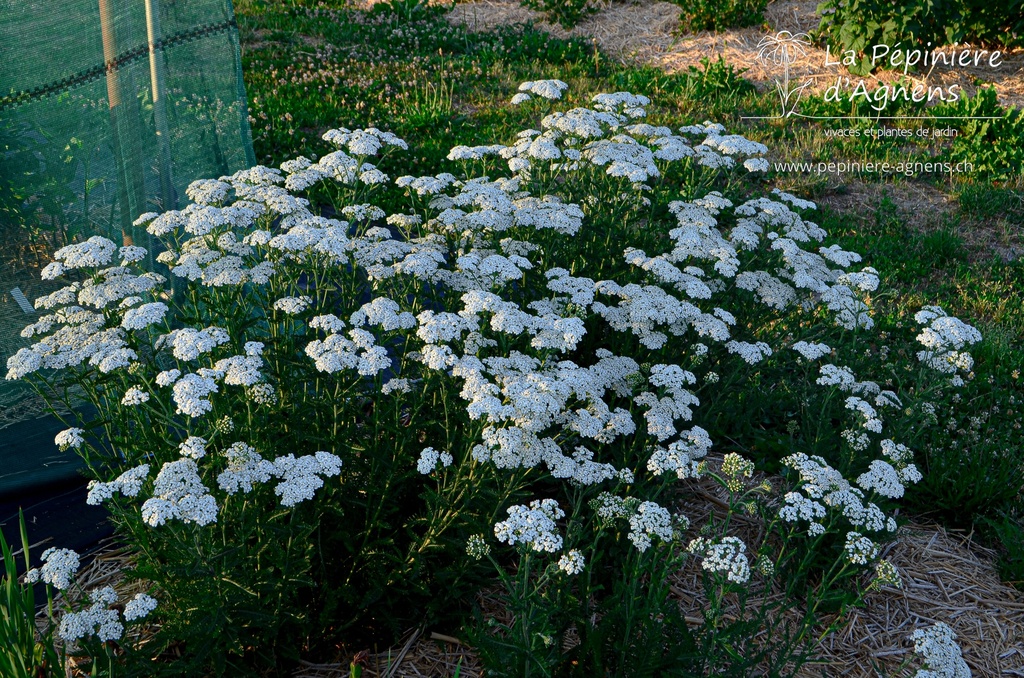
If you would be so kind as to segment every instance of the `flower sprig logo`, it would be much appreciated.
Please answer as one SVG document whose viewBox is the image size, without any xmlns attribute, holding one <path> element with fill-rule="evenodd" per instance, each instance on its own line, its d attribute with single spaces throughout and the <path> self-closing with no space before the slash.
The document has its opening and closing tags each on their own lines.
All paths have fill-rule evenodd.
<svg viewBox="0 0 1024 678">
<path fill-rule="evenodd" d="M 775 79 L 776 91 L 780 98 L 782 115 L 772 117 L 789 117 L 796 114 L 796 106 L 804 91 L 813 83 L 810 79 L 796 86 L 791 81 L 791 65 L 797 57 L 806 55 L 808 46 L 812 43 L 806 33 L 793 34 L 786 30 L 777 32 L 774 36 L 765 36 L 758 44 L 758 60 L 765 66 L 782 67 L 782 80 Z"/>
<path fill-rule="evenodd" d="M 932 85 L 923 82 L 907 83 L 880 83 L 872 87 L 862 78 L 856 79 L 836 73 L 834 82 L 823 93 L 826 102 L 846 101 L 853 104 L 860 100 L 867 102 L 879 115 L 870 118 L 901 119 L 931 118 L 956 119 L 993 119 L 993 116 L 883 116 L 888 105 L 895 102 L 957 102 L 963 94 L 960 84 Z M 797 110 L 800 100 L 813 83 L 813 77 L 798 83 L 793 79 L 793 63 L 806 56 L 812 43 L 808 34 L 783 30 L 763 38 L 758 44 L 757 60 L 764 66 L 779 71 L 773 82 L 780 104 L 780 114 L 768 116 L 742 116 L 748 119 L 773 119 L 795 117 L 818 119 L 861 119 L 869 116 L 819 116 L 802 114 Z M 1002 54 L 998 51 L 967 49 L 948 51 L 921 49 L 903 49 L 899 43 L 893 46 L 882 44 L 871 46 L 871 67 L 885 67 L 901 72 L 908 78 L 912 68 L 942 65 L 953 68 L 971 66 L 997 68 L 1002 62 Z M 829 68 L 855 65 L 860 61 L 857 53 L 850 49 L 833 57 L 830 46 L 826 46 L 823 66 Z"/>
</svg>

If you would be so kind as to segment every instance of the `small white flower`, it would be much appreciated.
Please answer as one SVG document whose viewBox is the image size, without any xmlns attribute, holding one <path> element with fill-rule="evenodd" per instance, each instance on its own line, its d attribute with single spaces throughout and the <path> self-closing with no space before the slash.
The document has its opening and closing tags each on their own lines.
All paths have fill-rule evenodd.
<svg viewBox="0 0 1024 678">
<path fill-rule="evenodd" d="M 585 566 L 585 559 L 583 555 L 579 550 L 573 549 L 561 556 L 558 562 L 558 569 L 569 575 L 574 575 L 582 572 Z"/>
<path fill-rule="evenodd" d="M 286 297 L 276 300 L 273 305 L 274 310 L 278 310 L 290 315 L 296 315 L 306 310 L 312 302 L 311 298 L 307 296 L 301 296 L 297 297 Z"/>
<path fill-rule="evenodd" d="M 84 441 L 83 434 L 85 430 L 73 427 L 62 431 L 56 435 L 55 442 L 59 449 L 63 451 L 72 448 L 78 449 Z"/>
<path fill-rule="evenodd" d="M 454 459 L 450 453 L 446 452 L 438 452 L 431 447 L 422 450 L 417 464 L 417 470 L 422 474 L 427 475 L 433 472 L 439 461 L 442 467 L 447 468 L 453 463 Z"/>
<path fill-rule="evenodd" d="M 554 499 L 533 500 L 529 507 L 521 505 L 512 506 L 507 510 L 509 518 L 494 525 L 494 532 L 498 540 L 513 545 L 520 543 L 535 551 L 557 552 L 562 546 L 562 537 L 558 533 L 555 521 L 565 516 Z"/>
<path fill-rule="evenodd" d="M 125 620 L 132 621 L 148 616 L 157 606 L 157 601 L 152 597 L 144 593 L 138 593 L 134 598 L 126 603 L 124 613 Z"/>
<path fill-rule="evenodd" d="M 70 586 L 72 577 L 77 573 L 79 566 L 79 556 L 75 551 L 68 549 L 48 548 L 41 555 L 40 560 L 44 563 L 41 568 L 29 570 L 25 575 L 26 580 L 33 583 L 40 580 L 53 586 L 62 591 L 67 590 Z"/>
<path fill-rule="evenodd" d="M 197 460 L 203 458 L 206 454 L 206 450 L 207 440 L 201 437 L 195 436 L 190 436 L 179 444 L 179 450 L 182 456 Z"/>
<path fill-rule="evenodd" d="M 956 635 L 948 625 L 942 622 L 938 622 L 932 627 L 916 630 L 912 637 L 915 647 L 915 652 L 919 654 L 924 658 L 927 669 L 917 671 L 916 678 L 970 678 L 972 674 L 962 655 L 962 651 L 955 641 Z"/>
<path fill-rule="evenodd" d="M 526 93 L 528 92 L 549 100 L 559 100 L 562 96 L 562 92 L 568 88 L 568 84 L 560 80 L 553 79 L 553 80 L 528 81 L 520 84 L 519 89 L 520 93 Z M 514 96 L 512 103 L 521 103 L 516 101 Z"/>
<path fill-rule="evenodd" d="M 870 538 L 864 536 L 857 532 L 852 531 L 847 534 L 845 548 L 848 560 L 854 564 L 866 565 L 871 560 L 877 556 L 879 548 Z"/>
<path fill-rule="evenodd" d="M 706 571 L 713 572 L 724 572 L 728 581 L 739 583 L 744 583 L 749 580 L 750 570 L 745 543 L 737 537 L 727 536 L 715 541 L 699 537 L 689 543 L 687 550 L 694 554 L 703 556 L 702 568 Z"/>
<path fill-rule="evenodd" d="M 155 380 L 158 386 L 165 387 L 175 383 L 181 375 L 181 371 L 177 369 L 173 369 L 161 372 L 157 375 Z"/>
<path fill-rule="evenodd" d="M 135 406 L 146 402 L 150 400 L 150 394 L 139 386 L 133 386 L 127 390 L 121 401 L 121 404 L 127 406 Z"/>
<path fill-rule="evenodd" d="M 140 307 L 131 308 L 126 311 L 121 323 L 122 327 L 129 330 L 140 330 L 155 324 L 162 322 L 169 308 L 162 302 L 146 303 Z"/>
<path fill-rule="evenodd" d="M 750 172 L 767 172 L 769 168 L 769 164 L 766 158 L 758 157 L 756 158 L 750 158 L 744 161 L 743 166 Z"/>
</svg>

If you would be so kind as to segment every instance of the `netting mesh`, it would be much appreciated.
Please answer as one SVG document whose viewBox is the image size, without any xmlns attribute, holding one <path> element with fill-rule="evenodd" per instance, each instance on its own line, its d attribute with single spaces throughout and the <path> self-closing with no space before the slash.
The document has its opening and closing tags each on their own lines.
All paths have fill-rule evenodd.
<svg viewBox="0 0 1024 678">
<path fill-rule="evenodd" d="M 39 279 L 39 272 L 56 248 L 92 235 L 103 235 L 119 243 L 148 245 L 148 235 L 131 224 L 140 213 L 185 206 L 184 188 L 194 179 L 221 176 L 254 165 L 241 68 L 237 28 L 230 0 L 0 0 L 0 364 L 29 341 L 20 337 L 20 330 L 37 316 L 30 302 L 59 286 Z M 0 380 L 0 428 L 42 413 L 41 404 L 21 385 Z"/>
</svg>

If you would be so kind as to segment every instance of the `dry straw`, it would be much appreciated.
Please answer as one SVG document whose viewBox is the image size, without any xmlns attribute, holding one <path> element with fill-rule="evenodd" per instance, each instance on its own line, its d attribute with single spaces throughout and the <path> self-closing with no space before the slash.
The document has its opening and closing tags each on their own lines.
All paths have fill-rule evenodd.
<svg viewBox="0 0 1024 678">
<path fill-rule="evenodd" d="M 798 675 L 803 678 L 843 675 L 852 678 L 875 678 L 881 674 L 896 678 L 899 664 L 912 656 L 911 634 L 918 628 L 944 621 L 956 632 L 966 661 L 976 677 L 1024 676 L 1024 594 L 1001 582 L 994 566 L 995 553 L 973 542 L 971 536 L 918 521 L 901 526 L 895 541 L 886 546 L 881 555 L 897 566 L 904 583 L 903 589 L 884 588 L 867 594 L 864 606 L 853 610 L 815 648 L 819 661 L 804 667 Z M 360 653 L 364 676 L 378 678 L 447 677 L 476 678 L 484 674 L 470 647 L 455 637 L 438 631 L 415 629 L 394 646 L 382 651 Z M 84 589 L 112 584 L 124 600 L 145 589 L 144 581 L 124 586 L 120 572 L 130 563 L 130 551 L 109 541 L 107 547 L 79 575 Z M 714 515 L 721 518 L 727 505 L 725 491 L 707 478 L 691 485 L 677 508 L 699 526 Z M 693 559 L 673 577 L 671 590 L 691 625 L 702 623 L 700 610 L 705 599 L 699 562 Z M 341 662 L 318 664 L 305 662 L 292 678 L 338 678 L 349 675 L 350 656 Z M 734 514 L 729 531 L 755 549 L 764 537 L 764 526 L 758 519 Z M 486 614 L 510 621 L 494 591 L 483 591 L 478 599 Z M 786 617 L 795 622 L 803 616 L 803 610 L 784 605 Z M 733 618 L 738 614 L 735 600 L 727 600 L 722 613 Z M 758 474 L 750 482 L 770 481 L 778 489 L 782 479 Z M 837 620 L 824 618 L 816 636 Z M 748 609 L 755 605 L 761 592 L 748 600 Z M 774 590 L 766 595 L 777 601 L 782 594 Z M 143 642 L 152 632 L 142 631 Z M 913 675 L 908 668 L 902 675 Z"/>
</svg>

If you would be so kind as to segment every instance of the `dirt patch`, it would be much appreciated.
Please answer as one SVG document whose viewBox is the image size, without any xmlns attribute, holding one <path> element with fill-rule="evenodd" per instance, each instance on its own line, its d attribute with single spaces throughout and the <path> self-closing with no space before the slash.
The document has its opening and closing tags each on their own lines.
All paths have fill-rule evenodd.
<svg viewBox="0 0 1024 678">
<path fill-rule="evenodd" d="M 916 233 L 925 234 L 946 229 L 962 240 L 967 258 L 974 263 L 986 263 L 994 255 L 1007 262 L 1014 261 L 1024 256 L 1024 234 L 1019 223 L 1014 223 L 1011 217 L 988 218 L 970 213 L 961 208 L 958 197 L 953 193 L 922 182 L 879 183 L 855 180 L 843 182 L 839 187 L 816 200 L 819 208 L 830 208 L 854 222 L 872 220 L 883 201 L 888 198 L 900 220 Z"/>
<path fill-rule="evenodd" d="M 899 215 L 911 228 L 923 232 L 933 230 L 958 211 L 958 203 L 955 196 L 929 185 L 913 182 L 887 184 L 854 180 L 844 182 L 842 188 L 818 199 L 818 208 L 829 208 L 844 214 L 855 214 L 865 218 L 873 218 L 876 211 L 886 197 L 898 207 Z"/>
</svg>

